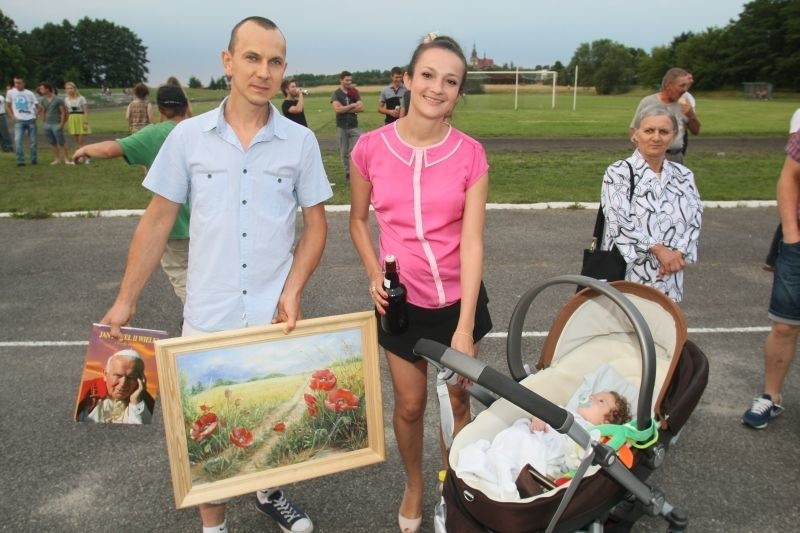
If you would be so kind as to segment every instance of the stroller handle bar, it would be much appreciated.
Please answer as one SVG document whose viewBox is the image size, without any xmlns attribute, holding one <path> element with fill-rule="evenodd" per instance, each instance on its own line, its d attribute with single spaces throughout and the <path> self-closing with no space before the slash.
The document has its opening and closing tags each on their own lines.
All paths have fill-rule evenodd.
<svg viewBox="0 0 800 533">
<path fill-rule="evenodd" d="M 523 294 L 514 309 L 509 324 L 507 342 L 507 356 L 510 374 L 518 381 L 529 375 L 522 364 L 522 331 L 526 315 L 533 301 L 544 289 L 561 284 L 572 284 L 588 287 L 604 295 L 619 307 L 631 322 L 639 342 L 642 358 L 642 371 L 636 417 L 636 428 L 641 431 L 650 427 L 652 419 L 652 398 L 656 374 L 656 355 L 652 334 L 642 314 L 625 295 L 607 282 L 580 275 L 562 275 L 546 280 Z"/>
<path fill-rule="evenodd" d="M 436 366 L 449 368 L 471 380 L 488 390 L 501 396 L 530 414 L 535 415 L 560 433 L 567 434 L 583 448 L 588 448 L 590 441 L 590 434 L 574 420 L 574 416 L 568 411 L 553 403 L 482 362 L 436 341 L 422 338 L 414 346 L 414 353 L 429 360 Z"/>
</svg>

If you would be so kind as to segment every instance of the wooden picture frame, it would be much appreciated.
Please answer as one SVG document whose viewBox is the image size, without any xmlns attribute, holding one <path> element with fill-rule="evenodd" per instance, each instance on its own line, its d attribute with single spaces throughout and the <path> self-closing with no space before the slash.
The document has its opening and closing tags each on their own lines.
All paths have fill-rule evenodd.
<svg viewBox="0 0 800 533">
<path fill-rule="evenodd" d="M 298 321 L 296 329 L 287 335 L 280 324 L 156 341 L 156 357 L 167 446 L 176 507 L 181 508 L 373 464 L 385 460 L 385 449 L 376 323 L 375 315 L 371 311 Z"/>
</svg>

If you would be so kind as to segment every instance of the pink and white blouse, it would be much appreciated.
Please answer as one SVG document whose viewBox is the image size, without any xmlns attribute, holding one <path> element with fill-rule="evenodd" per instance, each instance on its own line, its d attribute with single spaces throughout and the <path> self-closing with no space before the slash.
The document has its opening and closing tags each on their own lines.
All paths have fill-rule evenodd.
<svg viewBox="0 0 800 533">
<path fill-rule="evenodd" d="M 489 167 L 483 147 L 474 139 L 451 127 L 443 140 L 435 145 L 424 147 L 411 146 L 400 138 L 396 130 L 396 122 L 361 135 L 351 155 L 351 160 L 362 175 L 372 184 L 371 201 L 380 230 L 379 243 L 381 265 L 386 254 L 394 254 L 398 259 L 401 279 L 407 288 L 409 302 L 423 308 L 440 308 L 454 303 L 460 299 L 460 244 L 463 214 L 467 190 L 487 172 Z"/>
</svg>

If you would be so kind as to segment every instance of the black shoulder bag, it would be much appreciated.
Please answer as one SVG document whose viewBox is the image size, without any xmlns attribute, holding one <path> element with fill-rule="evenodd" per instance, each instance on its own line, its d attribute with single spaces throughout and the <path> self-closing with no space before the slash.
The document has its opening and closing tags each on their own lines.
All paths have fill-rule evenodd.
<svg viewBox="0 0 800 533">
<path fill-rule="evenodd" d="M 604 233 L 605 219 L 602 203 L 598 210 L 591 246 L 583 251 L 583 260 L 581 274 L 590 277 L 611 282 L 625 279 L 626 262 L 615 245 L 613 243 L 610 250 L 600 250 L 600 246 Z M 630 163 L 626 160 L 630 173 L 630 181 L 629 202 L 632 201 L 634 190 L 634 172 Z"/>
</svg>

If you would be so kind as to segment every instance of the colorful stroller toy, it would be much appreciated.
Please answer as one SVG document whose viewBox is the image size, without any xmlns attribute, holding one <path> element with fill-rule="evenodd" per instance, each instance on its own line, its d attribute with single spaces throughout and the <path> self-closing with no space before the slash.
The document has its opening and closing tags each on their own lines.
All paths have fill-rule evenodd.
<svg viewBox="0 0 800 533">
<path fill-rule="evenodd" d="M 436 342 L 421 338 L 414 350 L 440 368 L 446 368 L 463 375 L 499 397 L 456 436 L 449 451 L 449 466 L 443 487 L 446 532 L 451 533 L 486 531 L 507 533 L 549 531 L 626 531 L 644 514 L 664 517 L 671 532 L 684 531 L 688 521 L 686 514 L 671 505 L 660 490 L 645 483 L 650 474 L 662 465 L 668 451 L 699 401 L 708 381 L 708 361 L 700 349 L 688 340 L 684 315 L 674 302 L 655 289 L 631 282 L 607 283 L 582 276 L 564 275 L 546 281 L 523 294 L 511 317 L 506 348 L 511 379 L 482 362 Z M 460 451 L 483 438 L 490 440 L 519 419 L 536 415 L 558 432 L 568 436 L 580 448 L 580 466 L 559 482 L 527 465 L 515 483 L 519 490 L 510 495 L 480 476 L 456 474 Z M 561 284 L 573 284 L 586 287 L 570 298 L 556 316 L 544 342 L 535 373 L 529 375 L 522 360 L 522 329 L 533 300 L 546 288 Z M 634 419 L 624 426 L 605 427 L 590 432 L 578 423 L 568 409 L 578 396 L 604 390 L 617 390 L 630 401 Z"/>
</svg>

